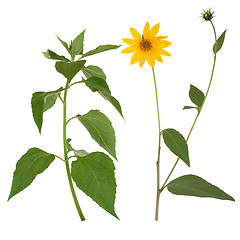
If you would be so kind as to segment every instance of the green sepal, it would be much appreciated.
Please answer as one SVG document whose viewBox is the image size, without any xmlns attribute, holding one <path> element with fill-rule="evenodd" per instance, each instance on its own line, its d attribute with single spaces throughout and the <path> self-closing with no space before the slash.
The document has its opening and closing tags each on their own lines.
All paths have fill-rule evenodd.
<svg viewBox="0 0 240 240">
<path fill-rule="evenodd" d="M 166 186 L 168 190 L 169 191 L 174 194 L 178 195 L 182 195 L 200 197 L 205 197 L 214 198 L 218 199 L 225 200 L 235 201 L 234 198 L 229 195 L 217 187 L 211 184 L 205 180 L 195 175 L 184 175 L 172 181 Z"/>
<path fill-rule="evenodd" d="M 84 82 L 86 86 L 90 88 L 93 92 L 98 92 L 103 98 L 111 103 L 119 113 L 123 118 L 123 116 L 121 106 L 117 99 L 112 96 L 106 81 L 105 79 L 97 77 L 91 77 L 84 81 Z"/>
<path fill-rule="evenodd" d="M 162 134 L 164 141 L 166 145 L 170 150 L 171 151 L 187 164 L 190 168 L 190 164 L 188 150 L 188 146 L 186 141 L 184 137 L 177 131 L 173 129 L 164 129 L 162 132 Z"/>
<path fill-rule="evenodd" d="M 204 100 L 205 96 L 203 92 L 193 85 L 190 85 L 189 96 L 190 100 L 198 107 L 200 108 L 201 107 Z"/>
<path fill-rule="evenodd" d="M 37 175 L 41 173 L 48 168 L 55 158 L 55 155 L 51 154 L 48 153 L 40 149 L 36 148 L 32 148 L 27 151 L 27 153 L 22 156 L 19 160 L 16 165 L 16 169 L 14 173 L 13 178 L 11 190 L 8 200 L 23 190 L 31 184 Z"/>
<path fill-rule="evenodd" d="M 116 159 L 117 159 L 116 155 L 115 144 L 116 143 L 115 132 L 111 122 L 105 115 L 98 110 L 92 110 L 87 113 L 88 114 L 82 115 L 78 115 L 77 117 L 79 121 L 80 121 L 90 134 L 93 139 L 103 148 L 112 156 Z"/>
<path fill-rule="evenodd" d="M 64 62 L 62 61 L 56 62 L 55 67 L 58 72 L 64 75 L 68 80 L 70 82 L 73 78 L 82 68 L 86 62 L 85 60 L 81 60 L 83 61 L 69 62 Z"/>
<path fill-rule="evenodd" d="M 44 56 L 49 59 L 56 60 L 60 60 L 65 62 L 69 62 L 71 61 L 64 56 L 61 56 L 52 51 L 48 49 L 46 52 L 43 52 Z"/>
<path fill-rule="evenodd" d="M 213 48 L 213 52 L 216 54 L 222 47 L 224 42 L 225 36 L 227 30 L 225 30 L 217 40 L 214 45 Z"/>
<path fill-rule="evenodd" d="M 101 152 L 94 152 L 82 157 L 77 157 L 77 160 L 72 162 L 71 175 L 77 186 L 80 189 L 88 196 L 92 198 L 97 204 L 109 213 L 118 219 L 114 209 L 115 198 L 116 194 L 116 183 L 114 173 L 115 167 L 113 162 L 111 158 L 105 154 Z"/>
<path fill-rule="evenodd" d="M 63 92 L 63 88 L 62 87 L 57 90 L 48 92 L 37 92 L 33 93 L 31 101 L 32 112 L 34 120 L 39 130 L 40 135 L 43 121 L 43 113 L 49 109 L 55 104 L 57 97 L 62 90 Z"/>
<path fill-rule="evenodd" d="M 120 47 L 122 45 L 112 45 L 109 44 L 105 45 L 101 45 L 97 47 L 97 48 L 90 51 L 89 51 L 81 56 L 81 58 L 87 57 L 92 55 L 100 53 L 106 51 L 116 49 Z"/>
</svg>

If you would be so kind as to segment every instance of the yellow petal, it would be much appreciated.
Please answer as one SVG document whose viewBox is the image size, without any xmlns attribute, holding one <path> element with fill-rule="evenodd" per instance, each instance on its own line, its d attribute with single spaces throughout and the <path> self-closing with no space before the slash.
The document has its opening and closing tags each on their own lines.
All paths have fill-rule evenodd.
<svg viewBox="0 0 240 240">
<path fill-rule="evenodd" d="M 140 55 L 140 51 L 137 51 L 132 55 L 131 60 L 131 65 L 134 64 L 139 61 Z"/>
<path fill-rule="evenodd" d="M 159 30 L 160 26 L 160 23 L 158 23 L 154 26 L 153 26 L 149 33 L 149 38 L 154 38 L 157 34 Z"/>
<path fill-rule="evenodd" d="M 122 41 L 129 45 L 134 46 L 138 46 L 138 42 L 136 40 L 128 38 L 122 38 Z"/>
<path fill-rule="evenodd" d="M 165 48 L 171 45 L 171 42 L 165 40 L 161 40 L 159 43 L 159 47 L 161 48 Z"/>
<path fill-rule="evenodd" d="M 146 22 L 143 32 L 143 35 L 144 39 L 148 39 L 149 32 L 150 26 L 148 22 Z"/>
<path fill-rule="evenodd" d="M 162 62 L 163 62 L 161 55 L 157 55 L 155 58 L 157 61 Z"/>
<path fill-rule="evenodd" d="M 162 58 L 159 52 L 157 51 L 151 50 L 153 51 L 151 51 L 155 59 L 160 62 L 163 62 Z"/>
<path fill-rule="evenodd" d="M 152 39 L 151 40 L 152 43 L 158 42 L 162 40 L 163 39 L 167 38 L 167 36 L 158 36 Z"/>
<path fill-rule="evenodd" d="M 138 48 L 134 46 L 130 46 L 126 48 L 125 48 L 120 52 L 123 53 L 132 53 L 136 51 L 137 49 Z"/>
<path fill-rule="evenodd" d="M 130 28 L 131 35 L 132 35 L 135 40 L 140 42 L 142 39 L 141 35 L 140 34 L 136 29 L 132 28 Z"/>
<path fill-rule="evenodd" d="M 159 54 L 167 56 L 171 56 L 171 54 L 170 53 L 163 49 L 155 49 Z"/>
<path fill-rule="evenodd" d="M 139 62 L 139 66 L 142 68 L 146 60 L 147 56 L 147 54 L 145 52 L 141 51 L 140 56 Z"/>
<path fill-rule="evenodd" d="M 152 53 L 152 51 L 149 51 L 147 55 L 147 61 L 149 65 L 153 68 L 154 68 L 155 64 L 155 59 Z"/>
</svg>

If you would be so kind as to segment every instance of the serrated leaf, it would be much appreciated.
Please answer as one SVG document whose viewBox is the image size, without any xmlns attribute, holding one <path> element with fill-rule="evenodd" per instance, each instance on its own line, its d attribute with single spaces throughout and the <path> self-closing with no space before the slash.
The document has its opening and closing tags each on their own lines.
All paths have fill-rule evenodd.
<svg viewBox="0 0 240 240">
<path fill-rule="evenodd" d="M 162 131 L 162 135 L 165 143 L 168 148 L 176 155 L 181 159 L 190 167 L 190 163 L 189 159 L 187 142 L 186 141 L 184 137 L 177 131 L 173 129 L 165 129 Z"/>
<path fill-rule="evenodd" d="M 70 82 L 77 73 L 81 70 L 84 65 L 86 61 L 84 60 L 80 61 L 72 62 L 56 62 L 55 67 L 58 72 L 64 75 L 69 81 Z"/>
<path fill-rule="evenodd" d="M 216 54 L 222 47 L 224 42 L 225 36 L 227 30 L 225 30 L 217 40 L 214 45 L 213 48 L 213 52 Z"/>
<path fill-rule="evenodd" d="M 102 113 L 98 110 L 92 110 L 87 113 L 88 114 L 82 115 L 78 115 L 77 117 L 78 119 L 84 126 L 88 131 L 93 139 L 103 148 L 111 155 L 116 159 L 116 155 L 115 144 L 116 140 L 115 139 L 115 133 L 110 120 Z"/>
<path fill-rule="evenodd" d="M 66 42 L 62 40 L 57 36 L 58 39 L 62 44 L 68 52 L 70 54 L 71 54 L 70 51 L 70 50 L 67 43 Z"/>
<path fill-rule="evenodd" d="M 168 189 L 171 193 L 179 195 L 183 195 L 201 197 L 207 197 L 219 199 L 224 200 L 228 200 L 235 201 L 234 198 L 229 195 L 217 187 L 211 184 L 205 180 L 195 175 L 186 175 L 178 178 L 170 182 L 167 186 Z"/>
<path fill-rule="evenodd" d="M 94 152 L 82 157 L 78 157 L 77 160 L 72 162 L 71 175 L 77 186 L 80 189 L 87 195 L 93 199 L 97 204 L 108 212 L 115 217 L 118 218 L 115 212 L 114 207 L 115 198 L 116 192 L 116 183 L 114 173 L 115 168 L 112 159 L 105 154 L 100 152 Z"/>
<path fill-rule="evenodd" d="M 84 81 L 84 82 L 88 88 L 89 87 L 93 92 L 95 92 L 97 91 L 101 96 L 112 104 L 120 114 L 123 118 L 122 110 L 120 105 L 118 101 L 111 95 L 111 91 L 110 91 L 108 86 L 106 80 L 98 77 L 91 77 Z"/>
<path fill-rule="evenodd" d="M 198 107 L 188 106 L 184 106 L 183 110 L 192 109 L 197 109 L 198 111 Z"/>
<path fill-rule="evenodd" d="M 88 53 L 83 54 L 81 58 L 82 58 L 96 54 L 106 51 L 119 48 L 122 45 L 113 45 L 107 44 L 109 45 L 101 45 L 96 48 L 96 49 L 86 52 Z"/>
<path fill-rule="evenodd" d="M 48 168 L 55 158 L 55 156 L 37 148 L 32 148 L 27 151 L 27 153 L 22 156 L 17 163 L 15 172 L 14 172 L 11 190 L 8 200 L 15 195 L 20 192 L 31 184 L 37 175 L 41 173 Z"/>
<path fill-rule="evenodd" d="M 44 56 L 49 59 L 56 60 L 61 60 L 66 62 L 70 62 L 70 60 L 63 56 L 61 56 L 52 51 L 48 49 L 46 52 L 43 52 Z"/>
<path fill-rule="evenodd" d="M 203 103 L 204 99 L 205 96 L 204 96 L 203 92 L 196 87 L 192 85 L 190 85 L 189 96 L 192 102 L 199 107 L 201 107 L 202 103 Z"/>
<path fill-rule="evenodd" d="M 102 69 L 101 68 L 97 66 L 90 65 L 86 67 L 83 67 L 81 70 L 84 74 L 86 77 L 87 78 L 94 77 L 98 77 L 103 79 L 106 80 L 106 76 Z"/>
<path fill-rule="evenodd" d="M 70 49 L 71 53 L 71 54 L 74 58 L 76 55 L 81 55 L 83 52 L 83 48 L 84 36 L 85 30 L 81 33 L 72 41 Z"/>
<path fill-rule="evenodd" d="M 63 88 L 59 88 L 59 89 L 55 91 L 45 92 L 37 92 L 33 93 L 31 101 L 32 112 L 34 120 L 39 130 L 40 135 L 43 121 L 43 113 L 49 109 L 55 104 L 57 97 L 60 91 L 61 92 Z"/>
</svg>

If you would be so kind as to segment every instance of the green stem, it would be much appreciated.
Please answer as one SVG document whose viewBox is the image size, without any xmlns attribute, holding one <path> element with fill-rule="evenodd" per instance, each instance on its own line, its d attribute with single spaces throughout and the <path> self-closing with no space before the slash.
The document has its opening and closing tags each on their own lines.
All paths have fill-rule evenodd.
<svg viewBox="0 0 240 240">
<path fill-rule="evenodd" d="M 79 116 L 75 116 L 67 120 L 66 125 L 73 119 L 77 118 Z"/>
<path fill-rule="evenodd" d="M 199 116 L 201 112 L 207 97 L 208 96 L 212 81 L 215 68 L 216 58 L 216 54 L 214 54 L 214 58 L 212 70 L 210 79 L 208 87 L 202 104 L 198 112 L 197 116 L 196 116 L 189 133 L 186 139 L 186 141 L 187 143 L 189 139 L 194 127 Z M 161 193 L 164 189 L 165 188 L 167 183 L 175 168 L 179 160 L 179 158 L 178 158 L 175 163 L 169 174 L 161 188 L 160 187 L 159 193 Z M 215 28 L 211 20 L 210 21 L 210 22 L 213 28 L 215 40 L 215 44 L 217 40 Z"/>
<path fill-rule="evenodd" d="M 70 87 L 76 84 L 83 83 L 84 83 L 84 80 L 76 82 L 75 82 L 68 86 Z"/>
<path fill-rule="evenodd" d="M 56 155 L 54 156 L 65 162 L 65 160 L 60 157 Z"/>
<path fill-rule="evenodd" d="M 66 126 L 67 124 L 66 115 L 67 103 L 66 105 L 67 99 L 67 90 L 69 87 L 69 81 L 67 81 L 64 93 L 63 104 L 63 137 L 64 153 L 64 157 L 66 169 L 69 185 L 70 187 L 74 202 L 81 220 L 82 221 L 86 220 L 85 219 L 79 204 L 77 198 L 74 188 L 70 172 L 68 157 L 67 148 Z"/>
<path fill-rule="evenodd" d="M 159 135 L 158 152 L 158 156 L 156 164 L 157 172 L 157 189 L 156 202 L 155 219 L 157 222 L 158 220 L 159 207 L 160 193 L 159 191 L 160 187 L 160 154 L 161 144 L 160 146 L 161 140 L 161 133 L 160 120 L 160 116 L 158 100 L 157 86 L 156 81 L 154 69 L 153 67 L 152 69 L 154 81 L 155 90 L 156 100 L 157 111 L 158 119 L 158 125 Z"/>
</svg>

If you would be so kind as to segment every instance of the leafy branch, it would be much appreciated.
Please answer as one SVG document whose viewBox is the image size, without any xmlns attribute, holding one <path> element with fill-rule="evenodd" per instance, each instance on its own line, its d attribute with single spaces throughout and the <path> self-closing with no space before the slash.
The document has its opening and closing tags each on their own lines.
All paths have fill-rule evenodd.
<svg viewBox="0 0 240 240">
<path fill-rule="evenodd" d="M 50 109 L 54 106 L 59 98 L 63 107 L 63 142 L 64 156 L 63 158 L 53 154 L 48 153 L 38 148 L 31 148 L 21 157 L 16 166 L 13 178 L 12 186 L 9 199 L 27 187 L 32 183 L 36 176 L 46 170 L 56 157 L 65 162 L 65 166 L 68 180 L 73 199 L 80 218 L 83 222 L 85 218 L 79 204 L 74 188 L 73 181 L 76 183 L 77 187 L 90 197 L 101 207 L 118 219 L 114 209 L 116 190 L 116 182 L 114 174 L 115 167 L 113 161 L 107 154 L 100 152 L 89 153 L 84 150 L 75 150 L 70 144 L 70 140 L 67 136 L 67 124 L 73 119 L 78 119 L 97 143 L 112 156 L 116 159 L 116 154 L 115 145 L 116 140 L 115 133 L 111 122 L 106 115 L 98 110 L 90 110 L 87 114 L 74 116 L 67 120 L 67 97 L 69 88 L 72 88 L 75 84 L 82 83 L 94 92 L 98 92 L 101 96 L 112 104 L 123 118 L 121 106 L 117 100 L 112 96 L 106 81 L 106 75 L 100 67 L 96 66 L 85 66 L 87 60 L 79 60 L 85 57 L 120 47 L 116 45 L 103 45 L 95 49 L 85 53 L 83 52 L 84 38 L 85 31 L 82 31 L 69 45 L 58 37 L 59 40 L 70 55 L 70 59 L 64 56 L 49 50 L 43 53 L 46 58 L 53 60 L 58 60 L 55 64 L 56 71 L 63 75 L 66 79 L 65 86 L 53 91 L 45 92 L 37 92 L 33 93 L 31 103 L 33 117 L 40 134 L 42 129 L 44 112 Z M 87 78 L 71 83 L 72 79 L 80 72 Z M 70 166 L 69 161 L 73 157 L 77 158 Z M 73 61 L 77 55 L 82 56 L 77 61 Z M 74 156 L 68 155 L 73 152 Z"/>
</svg>

